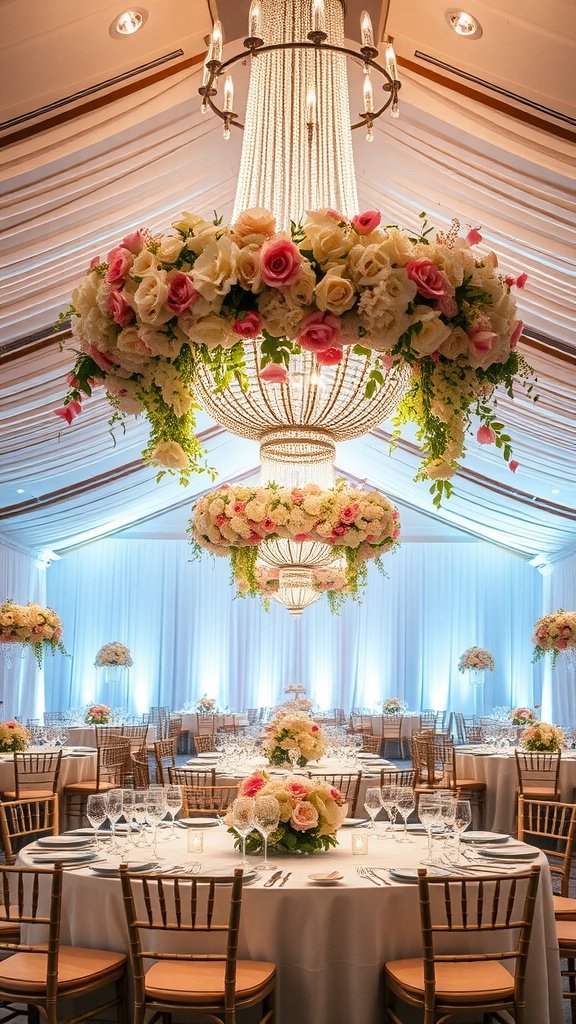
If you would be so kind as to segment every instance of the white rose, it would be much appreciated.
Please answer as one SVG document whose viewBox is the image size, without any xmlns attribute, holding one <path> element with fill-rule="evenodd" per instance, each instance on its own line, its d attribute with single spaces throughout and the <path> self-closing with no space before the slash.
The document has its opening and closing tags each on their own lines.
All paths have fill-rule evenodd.
<svg viewBox="0 0 576 1024">
<path fill-rule="evenodd" d="M 260 245 L 266 240 L 274 235 L 276 228 L 275 218 L 271 212 L 262 207 L 255 207 L 242 212 L 232 228 L 233 237 L 239 246 Z"/>
<path fill-rule="evenodd" d="M 172 311 L 166 308 L 165 304 L 169 291 L 166 273 L 162 270 L 155 273 L 151 273 L 145 276 L 137 288 L 132 301 L 138 317 L 142 322 L 155 325 L 164 324 L 173 317 Z"/>
<path fill-rule="evenodd" d="M 328 311 L 339 317 L 355 305 L 357 295 L 351 282 L 342 276 L 337 270 L 333 269 L 328 272 L 316 286 L 315 290 L 316 304 L 321 311 Z"/>
<path fill-rule="evenodd" d="M 238 246 L 231 241 L 229 237 L 223 236 L 218 241 L 212 242 L 207 246 L 195 262 L 193 270 L 193 279 L 195 288 L 206 300 L 211 301 L 220 296 L 225 296 L 237 281 L 236 260 L 238 253 Z"/>
<path fill-rule="evenodd" d="M 186 468 L 188 465 L 188 458 L 186 454 L 178 443 L 174 441 L 165 441 L 157 444 L 150 455 L 150 459 L 153 464 L 158 464 L 170 468 Z"/>
<path fill-rule="evenodd" d="M 417 306 L 410 322 L 415 323 L 420 322 L 422 326 L 418 335 L 414 332 L 411 337 L 410 345 L 413 352 L 421 357 L 428 355 L 438 350 L 451 333 L 451 328 L 439 319 L 439 313 L 426 306 Z"/>
<path fill-rule="evenodd" d="M 278 290 L 269 288 L 258 296 L 258 308 L 266 329 L 275 337 L 287 337 L 293 340 L 298 333 L 303 320 L 310 311 L 309 308 L 288 304 L 286 294 Z"/>
<path fill-rule="evenodd" d="M 96 304 L 96 297 L 101 279 L 94 273 L 92 273 L 83 279 L 79 286 L 72 292 L 72 303 L 80 315 L 85 316 Z"/>
<path fill-rule="evenodd" d="M 442 355 L 448 359 L 453 360 L 462 355 L 467 354 L 469 345 L 469 338 L 465 331 L 458 327 L 453 329 L 441 346 L 439 350 Z"/>
<path fill-rule="evenodd" d="M 157 261 L 163 263 L 175 263 L 180 255 L 184 246 L 183 240 L 177 236 L 165 236 L 160 241 L 160 245 L 157 254 Z"/>
<path fill-rule="evenodd" d="M 406 307 L 415 299 L 417 292 L 417 287 L 402 268 L 392 268 L 389 273 L 384 276 L 382 280 L 377 286 L 380 295 L 387 298 L 390 304 L 405 312 Z"/>
<path fill-rule="evenodd" d="M 316 283 L 316 276 L 310 264 L 306 262 L 301 263 L 298 280 L 293 284 L 284 289 L 283 293 L 288 304 L 293 308 L 297 306 L 310 306 L 313 300 Z"/>
<path fill-rule="evenodd" d="M 223 318 L 217 315 L 209 315 L 196 322 L 190 329 L 190 339 L 198 345 L 205 344 L 210 350 L 219 346 L 226 348 L 233 346 L 239 339 L 237 335 L 233 333 L 228 322 Z"/>
<path fill-rule="evenodd" d="M 112 352 L 116 347 L 117 329 L 116 325 L 102 314 L 95 304 L 80 320 L 76 320 L 74 324 L 74 334 L 79 337 L 96 346 L 100 351 Z"/>
<path fill-rule="evenodd" d="M 150 349 L 143 340 L 137 327 L 133 326 L 129 326 L 122 329 L 118 335 L 117 340 L 117 349 L 121 352 L 129 353 L 135 355 L 139 354 L 148 357 L 151 353 Z"/>
<path fill-rule="evenodd" d="M 155 255 L 146 248 L 143 248 L 137 255 L 134 260 L 130 272 L 131 276 L 137 278 L 143 278 L 150 274 L 155 274 L 159 271 Z"/>
<path fill-rule="evenodd" d="M 413 254 L 413 247 L 405 233 L 395 227 L 386 228 L 385 237 L 382 244 L 390 263 L 403 268 L 410 260 Z"/>
<path fill-rule="evenodd" d="M 322 266 L 328 262 L 340 259 L 350 251 L 352 244 L 351 236 L 347 228 L 341 228 L 336 221 L 332 220 L 326 225 L 318 230 L 306 231 L 312 243 L 312 250 L 316 261 Z"/>
<path fill-rule="evenodd" d="M 384 278 L 390 270 L 390 262 L 383 245 L 370 245 L 366 247 L 357 244 L 350 251 L 348 260 L 351 277 L 355 284 L 364 287 L 374 285 Z"/>
<path fill-rule="evenodd" d="M 221 225 L 217 225 L 200 219 L 194 228 L 193 236 L 188 237 L 186 243 L 188 249 L 198 255 L 204 251 L 207 247 L 217 241 L 218 236 L 227 237 L 228 233 Z"/>
<path fill-rule="evenodd" d="M 169 358 L 175 358 L 180 352 L 182 345 L 182 339 L 169 337 L 165 332 L 159 331 L 149 325 L 143 324 L 139 330 L 140 337 L 148 349 L 152 356 L 165 356 Z"/>
<path fill-rule="evenodd" d="M 246 290 L 256 293 L 261 291 L 263 287 L 260 270 L 260 246 L 253 244 L 249 244 L 239 249 L 236 259 L 236 270 L 239 284 Z"/>
</svg>

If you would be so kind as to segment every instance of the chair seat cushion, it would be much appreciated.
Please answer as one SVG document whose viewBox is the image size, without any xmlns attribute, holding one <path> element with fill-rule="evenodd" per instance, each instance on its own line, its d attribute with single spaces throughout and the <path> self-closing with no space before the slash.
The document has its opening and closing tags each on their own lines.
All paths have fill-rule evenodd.
<svg viewBox="0 0 576 1024">
<path fill-rule="evenodd" d="M 562 951 L 571 950 L 576 951 L 576 920 L 569 920 L 556 919 L 556 929 L 561 955 L 567 955 Z"/>
<path fill-rule="evenodd" d="M 458 778 L 456 787 L 458 790 L 467 789 L 472 789 L 482 791 L 486 791 L 486 783 L 473 779 L 462 779 Z"/>
<path fill-rule="evenodd" d="M 21 787 L 18 796 L 15 790 L 2 791 L 2 799 L 7 800 L 15 800 L 19 799 L 23 800 L 32 799 L 47 799 L 54 795 L 53 791 L 46 789 L 37 789 L 25 787 Z"/>
<path fill-rule="evenodd" d="M 61 991 L 94 982 L 115 971 L 127 962 L 124 954 L 88 948 L 60 946 L 58 962 L 58 986 Z M 18 993 L 27 994 L 46 991 L 47 955 L 40 953 L 16 953 L 0 962 L 0 988 Z"/>
<path fill-rule="evenodd" d="M 546 797 L 548 800 L 559 801 L 559 795 L 554 793 L 554 783 L 551 782 L 550 786 L 524 786 L 522 793 L 523 796 L 528 799 L 536 799 L 540 797 Z M 517 794 L 521 791 L 517 790 Z"/>
<path fill-rule="evenodd" d="M 514 990 L 513 978 L 509 971 L 498 962 L 472 962 L 468 963 L 436 963 L 436 996 L 439 1001 L 459 1003 L 470 1005 L 479 1005 L 483 1002 L 499 999 L 512 999 Z M 410 994 L 424 998 L 424 975 L 423 960 L 418 958 L 387 962 L 385 966 L 386 974 Z"/>
<path fill-rule="evenodd" d="M 88 780 L 83 782 L 71 783 L 64 788 L 64 793 L 71 793 L 88 794 L 96 792 L 101 792 L 115 788 L 117 788 L 115 784 L 111 782 L 102 782 L 101 780 L 99 787 L 96 780 Z"/>
<path fill-rule="evenodd" d="M 162 961 L 152 965 L 145 975 L 145 987 L 147 996 L 152 999 L 185 1004 L 203 1004 L 222 1003 L 224 999 L 224 978 L 225 966 L 224 961 L 206 962 L 192 962 Z M 237 960 L 236 997 L 238 1001 L 253 998 L 275 978 L 275 965 L 267 962 Z"/>
<path fill-rule="evenodd" d="M 554 911 L 556 918 L 560 918 L 564 917 L 565 919 L 576 920 L 576 898 L 563 897 L 558 895 L 553 895 Z"/>
</svg>

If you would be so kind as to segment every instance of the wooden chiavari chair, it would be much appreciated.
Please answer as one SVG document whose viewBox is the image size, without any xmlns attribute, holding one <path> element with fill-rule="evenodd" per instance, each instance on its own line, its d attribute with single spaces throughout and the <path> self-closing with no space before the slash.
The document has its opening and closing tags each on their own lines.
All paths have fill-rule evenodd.
<svg viewBox="0 0 576 1024">
<path fill-rule="evenodd" d="M 537 846 L 543 850 L 549 862 L 552 879 L 558 879 L 560 884 L 560 894 L 554 896 L 555 917 L 576 920 L 576 899 L 569 897 L 570 873 L 576 828 L 576 805 L 558 802 L 535 801 L 519 796 L 518 803 L 518 839 Z"/>
<path fill-rule="evenodd" d="M 181 785 L 182 793 L 182 816 L 187 817 L 198 815 L 221 815 L 227 812 L 238 795 L 238 787 L 234 785 L 188 785 Z"/>
<path fill-rule="evenodd" d="M 382 743 L 382 737 L 375 735 L 362 734 L 362 741 L 361 752 L 372 753 L 380 755 Z"/>
<path fill-rule="evenodd" d="M 382 750 L 385 757 L 387 744 L 392 743 L 396 744 L 398 748 L 398 754 L 401 759 L 405 759 L 404 738 L 402 734 L 403 715 L 382 715 Z"/>
<path fill-rule="evenodd" d="M 17 854 L 20 848 L 30 842 L 32 838 L 44 835 L 58 835 L 59 823 L 59 812 L 58 797 L 54 794 L 35 799 L 27 799 L 8 801 L 0 803 L 0 835 L 6 863 L 10 865 L 15 863 Z"/>
<path fill-rule="evenodd" d="M 143 789 L 147 788 L 151 785 L 148 749 L 145 747 L 137 751 L 132 752 L 130 757 L 131 771 L 134 781 L 135 788 Z"/>
<path fill-rule="evenodd" d="M 95 778 L 72 783 L 64 787 L 65 811 L 66 820 L 69 824 L 71 819 L 82 820 L 85 814 L 85 808 L 88 795 L 107 791 L 122 785 L 130 763 L 130 738 L 121 736 L 111 738 L 110 745 L 97 747 L 97 761 Z"/>
<path fill-rule="evenodd" d="M 560 796 L 559 780 L 561 759 L 561 751 L 550 753 L 515 750 L 518 782 L 518 794 L 527 798 L 535 800 L 560 801 Z"/>
<path fill-rule="evenodd" d="M 215 752 L 217 750 L 216 739 L 216 734 L 208 734 L 210 735 L 194 736 L 194 745 L 196 754 L 211 752 Z"/>
<path fill-rule="evenodd" d="M 380 771 L 380 786 L 391 786 L 408 787 L 415 788 L 416 772 L 412 769 L 405 769 L 383 768 Z"/>
<path fill-rule="evenodd" d="M 153 751 L 156 770 L 156 783 L 164 786 L 167 769 L 176 767 L 176 740 L 173 738 L 167 738 L 153 743 Z"/>
<path fill-rule="evenodd" d="M 192 768 L 184 767 L 177 768 L 169 766 L 168 771 L 169 780 L 171 785 L 198 787 L 214 787 L 216 784 L 216 773 L 214 768 L 209 769 L 197 770 Z"/>
<path fill-rule="evenodd" d="M 61 765 L 62 755 L 62 750 L 51 753 L 39 753 L 15 752 L 13 756 L 14 772 L 14 789 L 3 790 L 2 799 L 9 800 L 43 798 L 56 792 Z"/>
<path fill-rule="evenodd" d="M 308 771 L 308 778 L 318 781 L 326 781 L 332 786 L 340 791 L 348 804 L 348 816 L 354 818 L 356 814 L 362 776 L 362 771 L 346 773 L 319 774 Z"/>
</svg>

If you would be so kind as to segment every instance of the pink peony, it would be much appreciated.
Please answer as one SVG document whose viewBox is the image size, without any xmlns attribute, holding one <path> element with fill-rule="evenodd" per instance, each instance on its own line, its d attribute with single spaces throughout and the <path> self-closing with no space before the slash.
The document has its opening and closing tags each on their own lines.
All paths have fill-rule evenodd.
<svg viewBox="0 0 576 1024">
<path fill-rule="evenodd" d="M 144 244 L 144 236 L 140 230 L 136 230 L 125 237 L 121 242 L 122 247 L 130 251 L 131 253 L 136 254 L 140 251 Z"/>
<path fill-rule="evenodd" d="M 340 344 L 341 332 L 341 325 L 339 320 L 331 314 L 318 311 L 306 317 L 297 340 L 301 347 L 308 351 L 317 353 L 326 351 Z"/>
<path fill-rule="evenodd" d="M 232 327 L 234 332 L 246 338 L 256 338 L 260 332 L 262 323 L 261 317 L 255 311 L 250 311 L 245 313 L 243 317 L 234 321 Z"/>
<path fill-rule="evenodd" d="M 100 369 L 106 372 L 110 370 L 115 365 L 112 359 L 111 359 L 103 352 L 90 343 L 84 346 L 86 353 Z"/>
<path fill-rule="evenodd" d="M 473 245 L 478 244 L 483 240 L 479 228 L 471 228 L 466 236 L 466 240 L 469 245 Z"/>
<path fill-rule="evenodd" d="M 303 800 L 296 804 L 291 816 L 290 823 L 295 830 L 300 831 L 306 831 L 316 827 L 319 819 L 318 813 L 315 807 L 307 801 Z"/>
<path fill-rule="evenodd" d="M 336 538 L 344 536 L 348 531 L 348 527 L 342 526 L 335 526 L 332 531 L 332 538 Z"/>
<path fill-rule="evenodd" d="M 477 431 L 477 441 L 481 444 L 493 444 L 496 439 L 496 435 L 493 429 L 483 424 Z"/>
<path fill-rule="evenodd" d="M 331 348 L 316 354 L 317 364 L 329 366 L 336 365 L 343 359 L 343 352 L 341 348 L 334 347 L 336 348 Z"/>
<path fill-rule="evenodd" d="M 197 300 L 198 294 L 189 275 L 177 270 L 171 278 L 168 296 L 166 300 L 166 305 L 175 315 L 179 316 L 185 313 Z"/>
<path fill-rule="evenodd" d="M 265 785 L 265 779 L 258 775 L 254 775 L 245 780 L 240 787 L 240 795 L 250 797 L 254 797 Z"/>
<path fill-rule="evenodd" d="M 58 409 L 54 410 L 54 414 L 62 418 L 70 425 L 76 417 L 78 415 L 82 412 L 82 406 L 80 402 L 76 400 L 71 400 L 69 403 Z"/>
<path fill-rule="evenodd" d="M 127 325 L 133 321 L 135 317 L 134 311 L 128 303 L 121 292 L 113 289 L 109 294 L 108 307 L 110 315 L 116 324 L 123 327 Z"/>
<path fill-rule="evenodd" d="M 295 283 L 298 279 L 302 257 L 298 249 L 291 240 L 284 238 L 279 238 L 265 243 L 261 251 L 261 273 L 262 281 L 270 287 L 278 288 L 285 287 Z"/>
<path fill-rule="evenodd" d="M 308 794 L 308 789 L 301 782 L 293 781 L 286 785 L 286 790 L 290 795 L 293 798 L 298 801 L 306 798 Z"/>
<path fill-rule="evenodd" d="M 288 372 L 286 368 L 280 364 L 276 363 L 268 363 L 258 374 L 259 378 L 268 383 L 273 383 L 286 384 L 288 381 Z"/>
<path fill-rule="evenodd" d="M 352 220 L 352 225 L 360 235 L 366 235 L 370 233 L 378 227 L 381 221 L 381 216 L 379 212 L 375 210 L 370 210 L 355 216 Z"/>
<path fill-rule="evenodd" d="M 406 272 L 410 280 L 412 280 L 416 286 L 419 294 L 427 298 L 439 298 L 445 295 L 449 292 L 449 288 L 448 283 L 443 275 L 430 259 L 423 257 L 408 262 L 405 267 Z"/>
<path fill-rule="evenodd" d="M 238 501 L 233 504 L 233 511 L 235 515 L 241 515 L 245 512 L 246 503 L 244 502 Z"/>
<path fill-rule="evenodd" d="M 106 280 L 109 284 L 116 285 L 122 285 L 125 279 L 132 262 L 132 253 L 127 249 L 121 246 L 111 250 L 107 257 L 108 267 L 106 275 Z"/>
</svg>

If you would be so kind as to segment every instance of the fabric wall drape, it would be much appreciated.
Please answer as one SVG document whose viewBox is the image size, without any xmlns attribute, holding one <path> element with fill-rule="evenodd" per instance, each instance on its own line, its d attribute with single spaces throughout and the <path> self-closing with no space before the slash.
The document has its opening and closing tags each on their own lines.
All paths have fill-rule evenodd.
<svg viewBox="0 0 576 1024">
<path fill-rule="evenodd" d="M 541 667 L 531 665 L 530 633 L 542 603 L 542 576 L 525 562 L 484 543 L 440 544 L 406 544 L 386 562 L 387 577 L 371 566 L 369 584 L 361 605 L 350 602 L 334 617 L 322 599 L 295 621 L 275 602 L 267 614 L 256 600 L 234 598 L 229 583 L 230 566 L 226 559 L 193 561 L 185 541 L 108 540 L 94 544 L 50 566 L 47 594 L 64 619 L 66 644 L 74 658 L 49 660 L 46 667 L 46 702 L 48 708 L 77 707 L 93 699 L 143 712 L 153 703 L 179 707 L 207 692 L 232 709 L 278 703 L 289 683 L 302 683 L 320 707 L 371 705 L 395 694 L 412 706 L 474 710 L 474 693 L 467 676 L 457 673 L 458 656 L 474 643 L 489 648 L 495 655 L 496 671 L 487 674 L 481 700 L 486 711 L 497 705 L 540 703 Z M 108 689 L 92 663 L 99 646 L 113 639 L 129 645 L 135 663 L 126 682 Z"/>
<path fill-rule="evenodd" d="M 543 717 L 550 721 L 556 721 L 571 727 L 576 726 L 576 672 L 570 668 L 562 654 L 553 668 L 551 654 L 542 659 L 544 687 Z M 576 610 L 576 552 L 554 564 L 552 572 L 544 577 L 544 597 L 542 614 L 548 614 L 561 608 L 571 611 Z"/>
<path fill-rule="evenodd" d="M 4 654 L 13 654 L 10 664 L 5 657 L 0 657 L 0 699 L 3 703 L 0 707 L 0 720 L 7 720 L 18 714 L 23 718 L 35 718 L 42 715 L 44 708 L 44 670 L 38 669 L 31 647 L 25 649 L 25 657 L 20 657 L 20 647 L 5 645 Z M 38 603 L 46 606 L 46 573 L 33 556 L 0 542 L 0 602 L 11 599 L 18 604 Z M 57 655 L 58 661 L 62 660 L 62 655 Z"/>
</svg>

